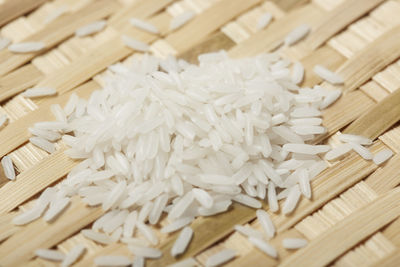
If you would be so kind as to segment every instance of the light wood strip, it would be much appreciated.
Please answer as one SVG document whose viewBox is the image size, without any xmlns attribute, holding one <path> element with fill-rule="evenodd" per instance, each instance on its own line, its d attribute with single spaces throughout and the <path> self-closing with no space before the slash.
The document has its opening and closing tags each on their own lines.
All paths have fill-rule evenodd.
<svg viewBox="0 0 400 267">
<path fill-rule="evenodd" d="M 59 104 L 63 106 L 69 99 L 70 94 L 66 94 L 56 97 L 49 97 L 44 100 L 41 107 L 31 112 L 19 119 L 9 124 L 0 131 L 0 140 L 4 140 L 0 144 L 0 157 L 2 157 L 27 141 L 31 135 L 28 130 L 28 127 L 32 127 L 34 123 L 42 121 L 50 120 L 54 120 L 54 116 L 52 114 L 50 110 L 50 104 Z M 100 88 L 98 84 L 94 82 L 89 82 L 74 90 L 74 92 L 81 97 L 88 98 L 91 92 L 95 90 Z"/>
<path fill-rule="evenodd" d="M 313 5 L 311 4 L 295 10 L 270 25 L 265 29 L 257 33 L 233 48 L 229 52 L 230 57 L 236 57 L 253 56 L 263 52 L 268 52 L 274 50 L 280 46 L 285 36 L 297 26 L 304 23 L 308 23 L 312 25 L 318 21 L 324 15 L 322 11 Z"/>
<path fill-rule="evenodd" d="M 168 43 L 176 50 L 182 53 L 188 50 L 188 49 L 202 41 L 206 36 L 215 31 L 220 27 L 243 12 L 260 3 L 260 0 L 249 0 L 245 1 L 237 0 L 221 0 L 214 5 L 213 7 L 208 9 L 178 30 L 170 34 L 165 40 Z"/>
<path fill-rule="evenodd" d="M 34 256 L 33 252 L 39 248 L 50 248 L 71 235 L 75 233 L 102 215 L 101 207 L 93 208 L 88 207 L 79 200 L 78 197 L 74 197 L 71 202 L 70 206 L 59 217 L 55 222 L 49 223 L 45 222 L 43 219 L 39 219 L 23 228 L 22 230 L 15 234 L 0 245 L 0 264 L 3 266 L 22 266 L 23 263 Z"/>
<path fill-rule="evenodd" d="M 323 120 L 323 124 L 327 129 L 327 133 L 323 135 L 317 136 L 313 143 L 318 143 L 325 139 L 328 136 L 332 134 L 341 129 L 349 124 L 354 120 L 358 118 L 364 114 L 369 110 L 375 106 L 375 102 L 367 96 L 362 92 L 357 90 L 349 93 L 343 96 L 333 105 L 324 110 L 322 114 Z"/>
<path fill-rule="evenodd" d="M 34 85 L 40 81 L 43 77 L 43 74 L 35 66 L 31 64 L 26 65 L 21 67 L 12 72 L 7 75 L 0 78 L 0 102 L 1 102 L 13 96 Z"/>
<path fill-rule="evenodd" d="M 385 236 L 395 245 L 398 247 L 400 247 L 400 218 L 398 218 L 382 231 Z"/>
<path fill-rule="evenodd" d="M 315 65 L 323 63 L 325 67 L 329 69 L 334 70 L 338 69 L 346 60 L 346 58 L 329 46 L 326 45 L 321 47 L 316 50 L 311 54 L 309 54 L 301 59 L 301 63 L 302 63 L 305 69 L 305 76 L 303 81 L 302 86 L 309 86 L 311 87 L 322 82 L 322 79 L 314 73 L 313 69 Z"/>
<path fill-rule="evenodd" d="M 356 89 L 370 79 L 376 74 L 400 56 L 400 52 L 398 48 L 400 45 L 400 26 L 398 26 L 383 35 L 350 58 L 350 59 L 337 70 L 338 74 L 345 80 L 343 87 L 346 92 L 348 92 Z"/>
<path fill-rule="evenodd" d="M 186 52 L 179 54 L 178 57 L 183 59 L 193 64 L 197 64 L 198 62 L 198 55 L 205 53 L 216 51 L 223 49 L 227 50 L 228 49 L 234 46 L 235 44 L 232 40 L 223 33 L 221 32 L 217 32 L 198 45 L 197 45 Z"/>
<path fill-rule="evenodd" d="M 136 17 L 145 18 L 151 15 L 155 14 L 163 9 L 173 2 L 175 0 L 141 0 L 133 3 L 129 8 L 123 9 L 118 12 L 113 14 L 108 21 L 108 24 L 117 29 L 126 26 L 126 24 L 129 24 L 129 19 L 132 17 Z"/>
<path fill-rule="evenodd" d="M 399 169 L 400 163 L 400 155 L 394 155 L 390 160 L 368 177 L 365 181 L 371 188 L 379 194 L 383 194 L 387 192 L 391 189 L 399 185 L 400 183 Z"/>
<path fill-rule="evenodd" d="M 59 179 L 69 173 L 70 170 L 79 162 L 71 159 L 64 153 L 65 149 L 60 149 L 50 156 L 46 158 L 26 171 L 18 175 L 15 180 L 7 183 L 0 188 L 0 212 L 7 212 L 12 210 L 22 203 Z"/>
<path fill-rule="evenodd" d="M 301 199 L 295 211 L 291 215 L 287 216 L 281 214 L 273 215 L 273 220 L 277 228 L 278 232 L 282 232 L 292 227 L 303 218 L 317 210 L 330 200 L 334 198 L 344 191 L 370 174 L 377 169 L 377 166 L 370 161 L 366 161 L 356 154 L 352 153 L 338 164 L 335 165 L 327 169 L 312 181 L 313 194 L 312 201 L 305 198 Z M 380 150 L 382 146 L 380 142 L 373 145 L 370 149 L 374 152 Z"/>
<path fill-rule="evenodd" d="M 296 8 L 299 8 L 304 5 L 309 3 L 311 1 L 309 0 L 275 0 L 271 1 L 273 2 L 282 9 L 286 11 L 288 11 L 292 10 Z"/>
<path fill-rule="evenodd" d="M 385 98 L 375 106 L 370 109 L 346 128 L 344 132 L 364 136 L 372 139 L 376 138 L 400 120 L 400 91 L 399 89 Z"/>
<path fill-rule="evenodd" d="M 395 188 L 386 194 L 379 197 L 369 205 L 356 212 L 339 222 L 324 233 L 312 241 L 305 247 L 299 250 L 291 256 L 283 260 L 280 266 L 284 267 L 287 266 L 323 266 L 328 264 L 344 252 L 354 246 L 365 238 L 392 221 L 400 215 L 400 188 Z"/>
<path fill-rule="evenodd" d="M 396 267 L 400 266 L 400 249 L 397 249 L 397 250 L 393 252 L 389 255 L 381 260 L 377 262 L 372 264 L 371 267 Z"/>
<path fill-rule="evenodd" d="M 49 0 L 7 0 L 6 2 L 0 5 L 0 27 L 24 14 L 28 13 L 42 5 L 44 3 L 48 1 Z"/>
<path fill-rule="evenodd" d="M 314 50 L 323 44 L 329 39 L 354 21 L 361 17 L 367 13 L 385 0 L 352 0 L 350 1 L 345 1 L 340 5 L 333 10 L 326 14 L 320 24 L 316 26 L 314 31 L 310 35 L 304 43 L 304 46 L 310 49 Z"/>
<path fill-rule="evenodd" d="M 120 7 L 115 1 L 101 0 L 93 2 L 77 12 L 65 15 L 46 25 L 43 29 L 23 40 L 23 42 L 44 42 L 47 50 L 61 42 L 70 36 L 74 34 L 75 30 L 91 22 L 107 17 L 114 12 Z M 41 51 L 34 53 L 16 54 L 6 49 L 0 52 L 0 76 L 5 74 L 22 65 L 44 51 Z"/>
</svg>

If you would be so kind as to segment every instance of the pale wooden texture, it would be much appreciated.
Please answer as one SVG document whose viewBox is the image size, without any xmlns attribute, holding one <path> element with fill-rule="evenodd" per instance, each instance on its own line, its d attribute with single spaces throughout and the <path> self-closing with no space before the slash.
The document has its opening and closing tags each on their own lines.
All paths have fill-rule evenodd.
<svg viewBox="0 0 400 267">
<path fill-rule="evenodd" d="M 0 77 L 0 100 L 4 101 L 0 111 L 9 115 L 10 121 L 0 132 L 0 157 L 10 153 L 18 172 L 16 181 L 8 181 L 0 171 L 0 252 L 0 266 L 55 266 L 50 262 L 32 257 L 34 249 L 56 247 L 65 253 L 79 242 L 89 249 L 76 266 L 92 266 L 95 256 L 107 254 L 133 256 L 123 244 L 98 245 L 78 233 L 104 213 L 100 208 L 89 208 L 77 197 L 55 223 L 47 224 L 41 219 L 25 226 L 16 227 L 10 222 L 17 212 L 26 210 L 34 203 L 36 196 L 48 186 L 58 183 L 77 162 L 62 153 L 67 148 L 60 142 L 55 153 L 49 154 L 27 142 L 30 135 L 27 129 L 36 122 L 54 119 L 49 109 L 51 104 L 58 103 L 63 107 L 72 92 L 86 99 L 95 90 L 101 87 L 103 74 L 108 65 L 126 59 L 137 52 L 125 47 L 120 40 L 120 34 L 126 34 L 149 44 L 153 53 L 162 57 L 171 52 L 194 63 L 200 53 L 224 49 L 233 57 L 250 56 L 265 52 L 278 51 L 288 58 L 302 62 L 306 70 L 303 86 L 312 86 L 320 84 L 328 89 L 341 89 L 345 94 L 334 104 L 322 112 L 327 133 L 318 137 L 317 142 L 337 144 L 337 131 L 361 134 L 373 138 L 378 138 L 369 149 L 375 154 L 385 148 L 392 149 L 395 155 L 380 167 L 352 152 L 337 161 L 329 162 L 329 167 L 312 181 L 313 191 L 312 200 L 302 198 L 297 208 L 291 215 L 270 214 L 279 233 L 269 241 L 278 251 L 280 257 L 275 260 L 256 249 L 241 235 L 232 231 L 235 224 L 247 224 L 262 231 L 253 209 L 236 204 L 226 213 L 214 217 L 198 218 L 191 225 L 195 233 L 187 252 L 176 260 L 168 253 L 178 233 L 167 235 L 159 233 L 159 228 L 169 222 L 163 219 L 155 228 L 164 257 L 158 260 L 149 260 L 145 266 L 162 266 L 190 256 L 202 267 L 211 255 L 225 248 L 237 250 L 237 256 L 228 266 L 273 266 L 279 264 L 290 266 L 305 266 L 331 264 L 335 266 L 397 266 L 399 262 L 400 232 L 400 198 L 398 169 L 400 164 L 400 128 L 396 124 L 399 119 L 398 99 L 400 84 L 400 62 L 396 62 L 399 54 L 400 1 L 396 0 L 343 0 L 283 1 L 195 0 L 176 1 L 170 0 L 123 0 L 117 1 L 57 0 L 37 8 L 43 1 L 16 1 L 6 0 L 2 7 L 13 3 L 29 2 L 24 12 L 16 10 L 1 19 L 35 10 L 2 27 L 2 34 L 14 40 L 38 40 L 47 42 L 46 51 L 24 55 L 13 55 L 6 50 L 0 52 L 0 73 L 7 75 Z M 108 24 L 104 31 L 89 37 L 81 38 L 72 37 L 74 30 L 85 22 L 105 18 Z M 291 47 L 282 46 L 282 40 L 296 25 L 308 23 L 314 29 L 306 39 Z M 338 87 L 327 84 L 314 74 L 312 68 L 317 64 L 322 64 L 345 78 L 344 86 Z M 33 100 L 25 99 L 17 94 L 32 86 L 51 86 L 57 89 L 59 95 Z M 153 35 L 131 27 L 128 22 L 130 17 L 138 17 L 156 25 L 162 33 Z M 188 10 L 195 12 L 196 17 L 181 28 L 171 32 L 169 25 L 171 18 Z M 288 251 L 280 245 L 284 237 L 296 237 L 308 239 L 310 245 L 297 251 Z M 72 7 L 68 12 L 50 24 L 44 24 L 44 19 L 50 11 L 61 5 Z M 273 22 L 263 30 L 256 29 L 258 18 L 266 12 L 273 14 Z M 268 205 L 264 203 L 263 208 L 268 210 Z"/>
<path fill-rule="evenodd" d="M 0 7 L 0 27 L 12 20 L 31 11 L 35 9 L 47 1 L 48 0 L 8 0 L 1 4 Z"/>
</svg>

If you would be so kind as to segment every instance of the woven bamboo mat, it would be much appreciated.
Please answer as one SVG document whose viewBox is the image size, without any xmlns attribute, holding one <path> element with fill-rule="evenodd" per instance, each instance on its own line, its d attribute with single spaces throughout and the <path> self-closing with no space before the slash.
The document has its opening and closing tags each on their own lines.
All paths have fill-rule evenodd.
<svg viewBox="0 0 400 267">
<path fill-rule="evenodd" d="M 4 50 L 0 51 L 0 114 L 6 113 L 11 120 L 0 132 L 0 157 L 10 154 L 18 172 L 16 181 L 8 181 L 0 169 L 0 266 L 54 266 L 51 262 L 34 258 L 34 249 L 56 247 L 64 253 L 78 243 L 83 243 L 89 250 L 75 266 L 91 266 L 96 255 L 105 254 L 132 255 L 122 244 L 103 246 L 84 238 L 79 232 L 103 214 L 101 208 L 88 208 L 79 198 L 75 198 L 58 220 L 49 224 L 40 219 L 23 227 L 12 226 L 11 220 L 16 214 L 30 207 L 39 193 L 47 187 L 60 181 L 77 163 L 63 154 L 65 147 L 61 140 L 57 145 L 57 151 L 51 155 L 27 142 L 30 136 L 27 128 L 40 121 L 53 120 L 49 106 L 54 103 L 65 104 L 72 92 L 86 98 L 102 85 L 102 78 L 108 65 L 120 61 L 128 61 L 134 51 L 123 46 L 119 37 L 123 32 L 151 45 L 151 51 L 158 56 L 174 54 L 195 63 L 198 53 L 226 49 L 232 57 L 242 57 L 277 50 L 290 59 L 302 61 L 307 70 L 304 85 L 309 86 L 320 84 L 331 88 L 312 73 L 313 65 L 320 63 L 337 72 L 346 79 L 344 86 L 337 87 L 345 92 L 339 101 L 324 111 L 324 123 L 329 132 L 318 141 L 336 145 L 338 131 L 364 135 L 374 139 L 373 153 L 389 147 L 395 154 L 389 161 L 379 167 L 353 153 L 335 162 L 329 162 L 329 168 L 312 181 L 313 200 L 302 199 L 295 212 L 289 216 L 270 214 L 278 230 L 278 235 L 270 241 L 279 250 L 279 259 L 275 260 L 253 248 L 242 235 L 233 232 L 234 224 L 247 224 L 260 229 L 254 210 L 240 205 L 234 205 L 229 212 L 209 218 L 199 218 L 192 224 L 195 234 L 187 252 L 180 259 L 193 256 L 201 267 L 209 256 L 225 248 L 233 248 L 239 255 L 228 266 L 400 266 L 400 174 L 400 128 L 397 123 L 400 119 L 400 36 L 400 0 L 279 0 L 273 1 L 251 0 L 117 0 L 0 0 L 0 19 L 1 35 L 15 41 L 44 41 L 48 49 L 44 52 L 16 55 Z M 288 32 L 301 23 L 308 23 L 314 29 L 305 40 L 290 48 L 280 48 L 280 42 Z M 77 38 L 73 36 L 75 29 L 92 21 L 106 18 L 109 24 L 105 30 L 91 37 Z M 174 261 L 168 252 L 177 236 L 158 233 L 161 242 L 159 246 L 164 252 L 164 257 L 158 260 L 148 261 L 146 266 L 164 266 Z M 18 94 L 33 85 L 54 87 L 59 91 L 57 96 L 31 100 Z M 126 20 L 133 16 L 148 20 L 161 30 L 159 37 L 128 27 Z M 173 32 L 168 30 L 169 20 L 187 10 L 195 11 L 196 17 L 185 26 Z M 300 237 L 309 240 L 309 245 L 297 251 L 283 250 L 280 244 L 284 237 Z M 257 31 L 257 20 L 266 12 L 273 14 L 273 21 L 265 30 Z M 69 11 L 49 24 L 45 22 L 50 13 L 66 6 Z M 159 227 L 166 224 L 165 219 Z"/>
</svg>

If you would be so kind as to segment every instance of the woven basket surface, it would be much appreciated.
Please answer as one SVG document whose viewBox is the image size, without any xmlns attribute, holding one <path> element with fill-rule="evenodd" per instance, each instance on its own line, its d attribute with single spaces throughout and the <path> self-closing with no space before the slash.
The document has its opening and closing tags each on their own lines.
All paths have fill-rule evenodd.
<svg viewBox="0 0 400 267">
<path fill-rule="evenodd" d="M 39 194 L 48 186 L 58 183 L 79 162 L 70 159 L 63 153 L 67 148 L 61 141 L 56 144 L 56 153 L 50 154 L 29 143 L 29 129 L 35 122 L 55 120 L 49 109 L 54 102 L 64 106 L 73 91 L 85 99 L 102 85 L 107 66 L 120 61 L 125 62 L 136 52 L 124 46 L 120 38 L 121 34 L 130 35 L 150 45 L 152 53 L 161 57 L 172 54 L 195 63 L 200 53 L 225 49 L 233 57 L 244 57 L 277 50 L 286 58 L 302 62 L 307 71 L 303 86 L 321 85 L 342 90 L 343 94 L 339 101 L 323 111 L 324 125 L 328 129 L 327 134 L 318 139 L 318 143 L 338 144 L 338 132 L 358 134 L 371 138 L 374 142 L 370 149 L 375 153 L 389 147 L 395 155 L 380 167 L 352 152 L 335 162 L 328 162 L 329 167 L 312 181 L 313 193 L 312 200 L 302 199 L 294 213 L 289 216 L 270 213 L 279 234 L 269 241 L 278 249 L 279 259 L 273 259 L 256 249 L 241 235 L 232 230 L 236 224 L 249 225 L 257 229 L 261 229 L 254 209 L 235 204 L 228 212 L 213 217 L 197 218 L 193 224 L 194 237 L 186 253 L 177 259 L 193 257 L 199 266 L 203 266 L 209 256 L 225 248 L 233 248 L 238 256 L 226 266 L 400 266 L 400 158 L 400 128 L 397 123 L 400 118 L 400 0 L 245 0 L 53 0 L 0 0 L 0 19 L 1 35 L 15 42 L 40 41 L 46 43 L 46 51 L 16 55 L 5 49 L 0 52 L 0 114 L 6 113 L 10 122 L 0 130 L 0 157 L 11 155 L 18 174 L 16 181 L 7 181 L 0 166 L 0 266 L 52 266 L 58 264 L 33 257 L 36 248 L 56 248 L 65 253 L 78 243 L 84 244 L 88 250 L 75 266 L 92 266 L 94 258 L 99 255 L 132 255 L 124 245 L 116 243 L 105 246 L 84 238 L 80 232 L 103 214 L 102 208 L 88 207 L 78 198 L 74 198 L 70 206 L 55 222 L 47 223 L 41 219 L 19 228 L 10 222 L 15 215 L 30 208 Z M 160 259 L 147 261 L 146 266 L 165 266 L 176 261 L 169 253 L 177 234 L 160 234 L 159 229 L 168 223 L 165 218 L 156 229 L 164 256 Z M 324 82 L 312 72 L 315 64 L 321 64 L 338 73 L 346 80 L 343 86 L 333 86 Z M 312 31 L 304 40 L 291 47 L 280 46 L 283 38 L 298 25 L 305 23 L 311 26 Z M 102 18 L 108 22 L 104 30 L 92 36 L 80 38 L 74 36 L 75 29 Z M 160 35 L 152 35 L 129 26 L 127 22 L 132 16 L 150 21 L 160 29 Z M 57 96 L 29 99 L 19 94 L 32 86 L 57 88 Z M 168 27 L 170 20 L 188 10 L 196 12 L 195 18 L 181 28 L 171 32 Z M 281 242 L 284 237 L 302 237 L 310 242 L 304 249 L 290 251 L 282 248 Z M 265 29 L 257 30 L 258 19 L 267 12 L 273 15 L 273 21 Z M 63 7 L 67 12 L 49 23 L 49 16 Z"/>
</svg>

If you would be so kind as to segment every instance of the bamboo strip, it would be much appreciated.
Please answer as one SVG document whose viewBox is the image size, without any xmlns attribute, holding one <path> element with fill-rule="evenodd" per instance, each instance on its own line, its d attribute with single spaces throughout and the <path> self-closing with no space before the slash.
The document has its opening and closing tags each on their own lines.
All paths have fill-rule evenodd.
<svg viewBox="0 0 400 267">
<path fill-rule="evenodd" d="M 78 231 L 102 215 L 101 207 L 93 208 L 88 207 L 76 197 L 73 198 L 69 207 L 59 217 L 55 222 L 49 223 L 45 222 L 43 219 L 39 219 L 32 223 L 26 226 L 20 231 L 5 241 L 0 247 L 0 256 L 2 266 L 20 266 L 26 261 L 35 256 L 33 253 L 37 248 L 49 248 L 55 245 L 72 234 Z"/>
<path fill-rule="evenodd" d="M 350 59 L 337 70 L 338 74 L 344 78 L 345 82 L 343 86 L 345 91 L 348 92 L 356 89 L 370 79 L 389 64 L 398 58 L 400 54 L 398 47 L 400 46 L 400 26 L 398 26 L 383 35 L 350 58 Z"/>
<path fill-rule="evenodd" d="M 400 218 L 398 218 L 387 227 L 382 231 L 383 233 L 395 246 L 400 247 Z"/>
<path fill-rule="evenodd" d="M 277 232 L 282 232 L 290 228 L 308 215 L 322 207 L 327 202 L 335 197 L 370 174 L 378 168 L 370 161 L 366 161 L 354 153 L 352 153 L 338 164 L 334 165 L 326 170 L 312 181 L 313 194 L 313 198 L 311 201 L 305 198 L 302 198 L 293 214 L 286 216 L 282 214 L 272 215 L 272 218 L 277 228 Z M 378 143 L 370 147 L 371 151 L 375 151 L 379 149 L 382 144 Z"/>
<path fill-rule="evenodd" d="M 332 134 L 346 126 L 363 114 L 375 106 L 375 102 L 359 90 L 348 93 L 347 95 L 343 96 L 333 105 L 324 110 L 322 115 L 323 119 L 323 124 L 327 129 L 327 134 L 316 137 L 314 144 L 315 143 L 319 143 L 328 136 Z"/>
<path fill-rule="evenodd" d="M 377 262 L 394 251 L 396 251 L 396 247 L 380 232 L 378 232 L 364 242 L 358 245 L 353 249 L 347 252 L 342 256 L 334 261 L 333 267 L 337 267 L 354 266 L 354 267 L 361 266 L 369 266 L 374 263 Z"/>
<path fill-rule="evenodd" d="M 400 264 L 400 249 L 397 249 L 397 250 L 393 252 L 389 255 L 383 259 L 371 265 L 371 267 L 383 267 L 381 266 L 390 267 L 398 267 Z"/>
<path fill-rule="evenodd" d="M 229 52 L 230 57 L 236 57 L 253 56 L 260 53 L 274 50 L 281 45 L 285 36 L 296 27 L 301 24 L 306 23 L 313 25 L 323 17 L 323 12 L 313 5 L 307 5 L 303 7 L 295 10 L 270 25 L 265 29 L 257 33 L 233 48 Z"/>
<path fill-rule="evenodd" d="M 46 27 L 22 41 L 25 42 L 44 42 L 47 50 L 61 42 L 70 36 L 74 34 L 75 30 L 91 22 L 107 17 L 118 9 L 119 5 L 115 1 L 99 0 L 88 5 L 75 13 L 67 14 L 46 25 Z M 35 52 L 37 53 L 16 54 L 7 50 L 0 51 L 0 76 L 5 74 L 22 65 L 44 51 Z"/>
<path fill-rule="evenodd" d="M 37 8 L 47 1 L 48 0 L 9 0 L 4 3 L 0 5 L 0 27 L 24 14 L 28 13 L 33 10 Z"/>
<path fill-rule="evenodd" d="M 145 18 L 157 13 L 174 1 L 175 0 L 142 0 L 134 2 L 129 8 L 124 9 L 119 12 L 112 14 L 108 21 L 108 24 L 117 29 L 120 27 L 124 27 L 129 21 L 130 18 L 139 16 L 141 18 Z"/>
<path fill-rule="evenodd" d="M 0 144 L 0 157 L 1 157 L 12 151 L 14 149 L 26 142 L 31 135 L 28 131 L 27 128 L 31 126 L 37 122 L 49 120 L 55 120 L 50 110 L 50 104 L 57 104 L 64 105 L 68 101 L 70 94 L 66 94 L 58 97 L 53 97 L 43 101 L 43 106 L 36 110 L 9 124 L 3 129 L 0 132 L 0 140 L 4 140 Z M 89 82 L 74 90 L 79 96 L 87 98 L 89 94 L 100 87 L 94 82 Z"/>
<path fill-rule="evenodd" d="M 369 205 L 353 214 L 341 221 L 317 238 L 312 241 L 305 247 L 299 250 L 287 259 L 284 259 L 280 266 L 321 266 L 329 264 L 333 260 L 347 250 L 355 245 L 369 235 L 373 233 L 393 220 L 400 215 L 400 188 L 395 188 L 383 196 L 379 197 Z"/>
<path fill-rule="evenodd" d="M 345 1 L 340 5 L 326 15 L 320 23 L 310 35 L 304 43 L 304 46 L 310 49 L 314 50 L 320 46 L 333 36 L 342 30 L 347 26 L 367 13 L 385 0 L 352 0 L 350 1 Z"/>
<path fill-rule="evenodd" d="M 375 191 L 379 194 L 383 194 L 387 192 L 391 189 L 399 185 L 400 183 L 400 178 L 398 174 L 398 166 L 400 166 L 400 155 L 394 155 L 383 167 L 378 169 L 364 181 Z"/>
<path fill-rule="evenodd" d="M 273 0 L 272 2 L 276 3 L 280 8 L 286 11 L 288 11 L 292 10 L 296 8 L 299 8 L 304 5 L 310 2 L 310 0 Z"/>
<path fill-rule="evenodd" d="M 64 149 L 60 149 L 51 156 L 46 158 L 31 168 L 17 176 L 16 180 L 8 182 L 0 188 L 0 212 L 7 212 L 12 210 L 25 201 L 56 181 L 67 174 L 78 162 L 69 158 L 64 152 Z"/>
<path fill-rule="evenodd" d="M 377 137 L 383 133 L 397 122 L 399 121 L 400 117 L 400 90 L 398 90 L 388 96 L 380 102 L 357 119 L 345 129 L 344 133 L 348 133 L 360 135 L 373 139 L 377 138 Z"/>
<path fill-rule="evenodd" d="M 43 74 L 32 64 L 28 64 L 21 67 L 5 76 L 0 77 L 0 102 L 1 102 L 15 95 L 32 86 L 38 82 L 43 78 Z"/>
<path fill-rule="evenodd" d="M 218 32 L 206 39 L 206 40 L 195 46 L 186 52 L 180 54 L 178 57 L 183 59 L 191 63 L 195 64 L 199 63 L 198 62 L 197 58 L 199 54 L 211 52 L 214 51 L 218 51 L 222 49 L 228 49 L 234 46 L 235 44 L 234 42 L 223 33 L 222 32 Z"/>
<path fill-rule="evenodd" d="M 337 197 L 326 204 L 322 208 L 308 216 L 293 227 L 309 239 L 313 240 L 333 226 L 337 223 L 358 210 L 368 205 L 378 197 L 378 196 L 365 182 L 361 181 L 348 189 Z"/>
<path fill-rule="evenodd" d="M 188 49 L 202 41 L 205 37 L 216 30 L 230 20 L 241 14 L 243 12 L 260 3 L 260 0 L 250 0 L 246 1 L 236 0 L 221 0 L 209 9 L 200 14 L 177 31 L 170 34 L 165 40 L 168 43 L 176 50 L 182 53 L 188 50 Z"/>
<path fill-rule="evenodd" d="M 304 80 L 302 84 L 304 86 L 313 86 L 322 82 L 322 79 L 314 73 L 313 69 L 315 65 L 323 63 L 325 67 L 332 70 L 336 70 L 344 63 L 346 59 L 339 53 L 337 51 L 326 45 L 321 47 L 313 52 L 314 53 L 308 55 L 301 59 L 301 63 L 302 63 L 305 69 L 305 75 Z"/>
</svg>

